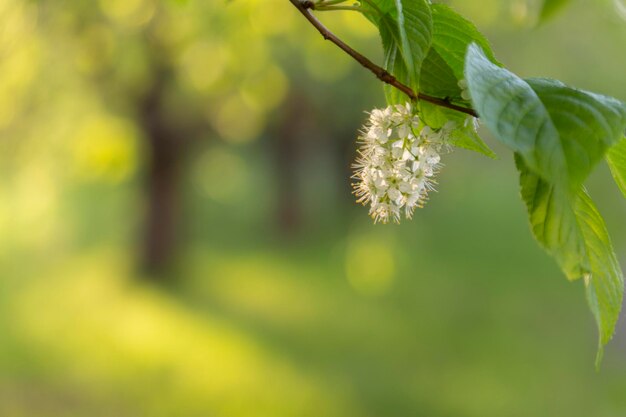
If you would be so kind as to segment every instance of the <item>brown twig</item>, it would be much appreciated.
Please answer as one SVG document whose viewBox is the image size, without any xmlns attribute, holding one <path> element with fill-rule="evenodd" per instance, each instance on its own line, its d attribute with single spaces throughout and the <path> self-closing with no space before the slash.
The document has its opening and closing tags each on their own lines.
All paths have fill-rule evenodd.
<svg viewBox="0 0 626 417">
<path fill-rule="evenodd" d="M 315 9 L 313 1 L 289 0 L 300 12 L 317 30 L 322 35 L 324 39 L 330 41 L 341 49 L 358 62 L 365 68 L 372 72 L 379 80 L 397 89 L 407 95 L 411 100 L 421 100 L 443 107 L 467 114 L 478 118 L 478 114 L 472 109 L 457 105 L 450 102 L 449 100 L 435 97 L 419 92 L 416 93 L 413 89 L 396 79 L 393 75 L 358 52 L 344 42 L 335 35 L 320 21 L 311 13 L 311 9 Z"/>
</svg>

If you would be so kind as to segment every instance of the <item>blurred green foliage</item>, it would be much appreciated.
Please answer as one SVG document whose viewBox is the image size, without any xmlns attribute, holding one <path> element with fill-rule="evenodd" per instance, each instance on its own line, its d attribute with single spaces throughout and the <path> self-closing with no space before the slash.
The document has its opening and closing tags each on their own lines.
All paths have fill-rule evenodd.
<svg viewBox="0 0 626 417">
<path fill-rule="evenodd" d="M 581 288 L 563 281 L 556 266 L 535 246 L 525 220 L 511 161 L 491 161 L 461 150 L 447 157 L 437 193 L 426 208 L 400 227 L 375 226 L 349 196 L 348 173 L 353 139 L 366 111 L 384 102 L 381 86 L 307 26 L 285 0 L 262 0 L 161 2 L 154 0 L 101 0 L 94 2 L 2 0 L 0 10 L 0 416 L 255 416 L 505 416 L 552 415 L 610 417 L 626 414 L 626 326 L 621 322 L 599 375 L 593 370 L 594 325 L 584 306 Z M 523 76 L 551 76 L 580 87 L 626 99 L 625 66 L 626 23 L 609 2 L 575 2 L 553 21 L 533 31 L 537 3 L 515 0 L 458 1 L 447 2 L 476 22 L 488 35 L 500 60 Z M 147 204 L 144 185 L 151 156 L 139 106 L 162 72 L 167 73 L 162 102 L 170 125 L 193 137 L 183 161 L 179 192 L 182 205 L 178 256 L 170 269 L 171 285 L 155 285 L 136 265 Z M 614 234 L 617 253 L 626 259 L 625 203 L 603 169 L 594 176 L 590 186 Z M 325 22 L 356 47 L 379 61 L 381 56 L 375 29 L 355 14 L 322 15 Z M 291 202 L 297 202 L 297 228 L 282 233 L 279 207 L 285 172 L 290 173 Z M 280 135 L 294 138 L 286 171 L 279 171 Z M 306 114 L 284 135 L 285 116 L 303 108 Z"/>
<path fill-rule="evenodd" d="M 570 0 L 544 0 L 540 14 L 540 19 L 545 21 L 553 16 L 568 4 Z"/>
</svg>

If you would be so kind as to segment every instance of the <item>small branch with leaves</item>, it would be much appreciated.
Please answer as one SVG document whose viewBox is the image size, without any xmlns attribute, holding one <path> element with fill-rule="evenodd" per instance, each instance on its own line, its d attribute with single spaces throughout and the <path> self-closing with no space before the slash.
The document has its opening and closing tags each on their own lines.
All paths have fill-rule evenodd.
<svg viewBox="0 0 626 417">
<path fill-rule="evenodd" d="M 289 0 L 319 33 L 349 55 L 386 85 L 387 108 L 373 110 L 360 136 L 353 186 L 359 203 L 370 206 L 370 215 L 378 222 L 400 221 L 401 215 L 410 218 L 416 208 L 422 207 L 434 186 L 442 155 L 453 148 L 463 148 L 490 156 L 495 156 L 477 132 L 478 115 L 492 136 L 512 151 L 519 174 L 522 199 L 527 208 L 532 231 L 539 244 L 554 258 L 568 278 L 584 282 L 587 299 L 599 329 L 598 364 L 602 354 L 602 349 L 611 339 L 619 317 L 624 292 L 624 278 L 605 223 L 583 184 L 592 172 L 603 160 L 608 163 L 619 187 L 626 197 L 626 104 L 619 100 L 570 87 L 559 81 L 545 78 L 522 79 L 498 63 L 487 40 L 472 23 L 444 4 L 433 4 L 428 0 L 360 0 L 345 6 L 346 0 Z M 313 10 L 360 12 L 378 28 L 384 49 L 385 63 L 379 66 L 346 44 L 321 23 L 313 14 Z"/>
<path fill-rule="evenodd" d="M 439 98 L 415 91 L 410 87 L 404 84 L 386 70 L 373 62 L 340 39 L 323 24 L 311 11 L 317 8 L 321 7 L 321 10 L 360 10 L 352 6 L 345 7 L 335 6 L 331 9 L 324 9 L 324 6 L 332 7 L 330 6 L 340 2 L 322 2 L 320 7 L 312 1 L 289 0 L 300 12 L 317 30 L 322 35 L 324 39 L 333 43 L 350 56 L 365 68 L 372 72 L 379 80 L 395 88 L 403 93 L 412 100 L 421 100 L 446 108 L 470 115 L 474 117 L 478 117 L 477 113 L 472 109 L 455 104 L 444 98 Z"/>
</svg>

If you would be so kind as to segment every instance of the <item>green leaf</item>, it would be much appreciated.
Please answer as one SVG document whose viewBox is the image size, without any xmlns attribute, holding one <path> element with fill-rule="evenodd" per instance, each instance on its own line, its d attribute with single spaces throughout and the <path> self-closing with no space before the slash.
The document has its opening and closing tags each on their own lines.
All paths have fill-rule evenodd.
<svg viewBox="0 0 626 417">
<path fill-rule="evenodd" d="M 385 53 L 384 66 L 387 71 L 395 76 L 402 84 L 410 85 L 410 76 L 396 40 L 394 37 L 395 32 L 392 25 L 390 25 L 388 17 L 384 17 L 381 21 L 379 28 L 380 33 L 383 43 Z M 386 100 L 388 104 L 403 104 L 408 100 L 405 94 L 394 87 L 385 84 L 384 88 Z"/>
<path fill-rule="evenodd" d="M 458 82 L 464 78 L 465 55 L 468 47 L 471 43 L 476 42 L 486 51 L 491 60 L 495 60 L 487 39 L 478 31 L 474 25 L 447 6 L 442 4 L 433 4 L 432 8 L 433 24 L 433 44 L 422 66 L 420 89 L 423 93 L 461 103 L 465 102 L 461 96 L 462 91 Z"/>
<path fill-rule="evenodd" d="M 422 65 L 420 80 L 420 92 L 436 97 L 444 98 L 454 102 L 463 103 L 462 92 L 458 82 L 463 75 L 463 65 L 465 50 L 474 37 L 481 36 L 474 27 L 446 6 L 438 5 L 433 5 L 433 15 L 435 31 L 439 30 L 439 34 L 435 34 L 432 47 Z M 422 118 L 430 127 L 437 129 L 452 121 L 459 127 L 450 134 L 450 145 L 477 152 L 492 158 L 496 157 L 494 152 L 485 144 L 477 134 L 473 125 L 473 121 L 467 115 L 420 100 L 419 106 Z M 436 45 L 442 46 L 441 51 L 448 57 L 449 63 L 444 59 Z M 448 63 L 456 65 L 458 69 L 457 74 Z M 445 25 L 450 25 L 449 31 Z"/>
<path fill-rule="evenodd" d="M 464 79 L 465 59 L 467 50 L 470 44 L 474 43 L 478 44 L 487 55 L 492 62 L 497 62 L 489 43 L 486 37 L 480 33 L 476 27 L 469 21 L 444 4 L 434 4 L 432 7 L 433 25 L 433 47 L 450 67 L 458 80 Z"/>
<path fill-rule="evenodd" d="M 493 150 L 480 138 L 473 125 L 473 118 L 466 118 L 464 124 L 460 124 L 458 129 L 454 130 L 449 137 L 450 145 L 479 153 L 492 159 L 497 159 L 497 156 Z"/>
<path fill-rule="evenodd" d="M 541 10 L 540 15 L 540 21 L 544 21 L 552 17 L 562 8 L 568 4 L 571 0 L 544 0 Z"/>
<path fill-rule="evenodd" d="M 626 136 L 616 145 L 610 149 L 607 156 L 607 160 L 612 173 L 618 186 L 626 198 Z"/>
<path fill-rule="evenodd" d="M 618 100 L 611 98 L 567 87 L 559 81 L 543 79 L 531 79 L 526 80 L 536 93 L 547 110 L 554 125 L 559 133 L 559 140 L 565 155 L 570 181 L 576 186 L 581 185 L 597 164 L 602 161 L 609 149 L 623 137 L 623 133 L 626 128 L 626 106 Z"/>
<path fill-rule="evenodd" d="M 473 119 L 465 114 L 426 102 L 421 100 L 419 105 L 422 118 L 426 124 L 433 128 L 437 129 L 452 121 L 458 126 L 449 137 L 450 145 L 465 149 L 480 153 L 491 158 L 496 158 L 495 154 L 477 134 L 473 124 Z M 461 89 L 458 84 L 458 80 L 452 70 L 435 49 L 431 48 L 427 57 L 423 64 L 421 76 L 421 92 L 436 97 L 446 98 L 458 102 L 462 101 L 461 94 Z"/>
<path fill-rule="evenodd" d="M 583 235 L 577 222 L 575 213 L 570 201 L 570 194 L 561 190 L 542 179 L 528 168 L 520 156 L 516 153 L 516 165 L 520 173 L 521 195 L 528 209 L 530 224 L 533 234 L 542 247 L 555 259 L 569 280 L 575 280 L 580 278 L 590 271 L 590 265 L 586 262 L 587 256 Z"/>
<path fill-rule="evenodd" d="M 538 241 L 557 261 L 570 280 L 584 277 L 588 302 L 599 328 L 599 343 L 601 347 L 610 341 L 617 323 L 622 304 L 624 284 L 623 275 L 615 254 L 605 223 L 590 197 L 582 187 L 574 195 L 548 183 L 533 173 L 524 163 L 520 156 L 516 154 L 516 163 L 520 173 L 521 193 L 528 209 L 532 231 Z"/>
<path fill-rule="evenodd" d="M 464 78 L 464 66 L 465 56 L 468 46 L 473 42 L 477 42 L 488 51 L 489 57 L 495 61 L 487 40 L 475 27 L 472 23 L 468 21 L 447 6 L 440 4 L 436 4 L 432 6 L 433 12 L 433 44 L 422 66 L 421 75 L 421 92 L 437 97 L 450 99 L 455 102 L 464 102 L 461 96 L 462 91 L 459 85 L 459 81 Z"/>
<path fill-rule="evenodd" d="M 558 143 L 558 133 L 550 118 L 548 113 L 537 95 L 527 83 L 509 71 L 490 62 L 478 45 L 473 44 L 468 48 L 465 72 L 466 78 L 475 109 L 494 136 L 521 156 L 532 171 L 537 172 L 544 178 L 556 178 L 562 175 L 566 160 Z"/>
<path fill-rule="evenodd" d="M 481 118 L 496 138 L 521 155 L 526 165 L 533 171 L 549 182 L 576 191 L 608 149 L 621 138 L 626 125 L 626 107 L 617 100 L 569 88 L 556 81 L 540 79 L 525 81 L 509 71 L 492 63 L 477 45 L 473 44 L 468 49 L 466 67 L 466 77 L 474 105 Z"/>
<path fill-rule="evenodd" d="M 591 269 L 590 273 L 584 276 L 588 303 L 596 321 L 599 331 L 599 348 L 597 362 L 598 367 L 602 356 L 602 346 L 607 344 L 612 339 L 620 314 L 623 301 L 624 285 L 623 273 L 614 251 L 605 223 L 590 197 L 586 192 L 580 192 L 576 213 L 581 227 L 587 248 Z"/>
<path fill-rule="evenodd" d="M 430 5 L 426 0 L 374 0 L 372 5 L 368 2 L 363 3 L 366 16 L 379 28 L 385 53 L 385 68 L 402 82 L 412 87 L 415 91 L 419 91 L 421 68 L 430 48 L 432 39 L 432 17 Z"/>
<path fill-rule="evenodd" d="M 391 15 L 396 17 L 401 44 L 401 49 L 407 69 L 411 79 L 411 85 L 415 90 L 419 90 L 419 77 L 423 61 L 425 60 L 432 41 L 432 16 L 429 4 L 424 0 L 395 0 L 396 11 Z"/>
<path fill-rule="evenodd" d="M 458 84 L 458 79 L 450 67 L 435 49 L 431 48 L 423 64 L 421 74 L 421 92 L 437 97 L 455 99 L 461 100 L 461 89 Z"/>
<path fill-rule="evenodd" d="M 477 133 L 473 123 L 475 119 L 470 116 L 426 102 L 422 101 L 419 104 L 422 118 L 426 124 L 432 128 L 437 129 L 441 128 L 450 121 L 454 122 L 458 127 L 451 132 L 448 138 L 450 145 L 460 148 L 476 152 L 493 159 L 497 159 L 497 155 L 489 147 L 480 137 Z"/>
<path fill-rule="evenodd" d="M 369 0 L 367 1 L 361 0 L 361 5 L 364 10 L 372 12 L 373 17 L 378 13 L 380 15 L 388 13 L 394 9 L 395 5 L 395 0 Z"/>
</svg>

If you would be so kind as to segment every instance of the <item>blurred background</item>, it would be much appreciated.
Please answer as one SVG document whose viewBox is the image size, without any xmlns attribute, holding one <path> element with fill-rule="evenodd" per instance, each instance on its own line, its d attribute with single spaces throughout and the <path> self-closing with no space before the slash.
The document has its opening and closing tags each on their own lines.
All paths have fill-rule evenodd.
<svg viewBox="0 0 626 417">
<path fill-rule="evenodd" d="M 0 416 L 80 416 L 283 417 L 528 416 L 626 416 L 626 319 L 621 322 L 599 373 L 594 370 L 596 330 L 580 283 L 570 284 L 531 238 L 510 153 L 490 140 L 501 159 L 494 161 L 460 150 L 446 156 L 437 191 L 423 210 L 401 225 L 375 225 L 350 194 L 350 165 L 355 153 L 355 137 L 368 109 L 385 104 L 380 83 L 314 32 L 287 0 L 102 0 L 96 1 L 0 0 Z M 620 0 L 578 0 L 548 23 L 536 26 L 537 2 L 520 0 L 449 1 L 488 35 L 500 60 L 521 76 L 552 76 L 572 85 L 626 99 L 626 5 Z M 626 204 L 603 165 L 588 183 L 609 225 L 619 257 L 626 262 Z M 323 21 L 358 49 L 380 62 L 382 56 L 374 28 L 354 12 L 322 14 Z"/>
</svg>

